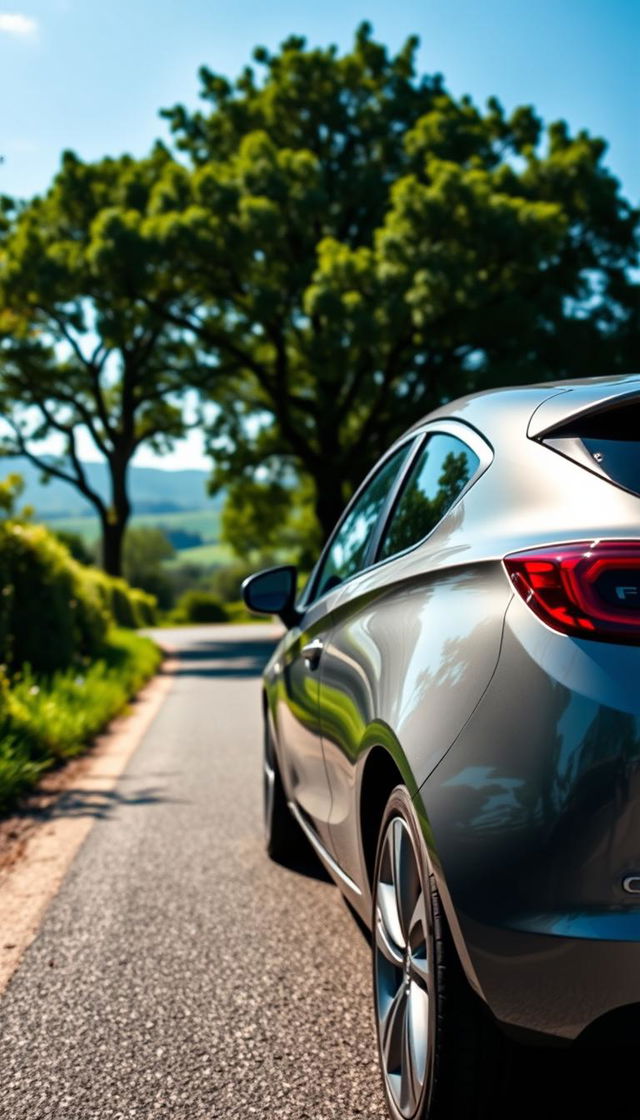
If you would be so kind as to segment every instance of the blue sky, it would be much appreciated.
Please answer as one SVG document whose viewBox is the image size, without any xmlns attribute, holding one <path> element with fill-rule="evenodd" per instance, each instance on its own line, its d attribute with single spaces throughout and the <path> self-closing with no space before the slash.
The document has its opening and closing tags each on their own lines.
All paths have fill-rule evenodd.
<svg viewBox="0 0 640 1120">
<path fill-rule="evenodd" d="M 584 127 L 610 141 L 608 164 L 633 202 L 640 202 L 640 0 L 409 0 L 358 2 L 351 0 L 327 0 L 321 5 L 282 0 L 272 5 L 259 0 L 49 0 L 11 0 L 6 8 L 0 0 L 0 102 L 3 108 L 0 135 L 0 192 L 25 197 L 45 189 L 64 148 L 72 148 L 86 160 L 126 150 L 141 155 L 164 129 L 157 110 L 176 102 L 197 103 L 197 69 L 202 63 L 232 77 L 247 63 L 257 42 L 273 48 L 290 32 L 306 35 L 310 43 L 349 45 L 356 26 L 365 18 L 373 24 L 376 36 L 395 50 L 412 32 L 421 36 L 420 65 L 427 72 L 440 71 L 454 94 L 469 93 L 480 103 L 494 93 L 508 109 L 519 103 L 533 103 L 545 120 L 566 118 L 573 128 Z M 195 465 L 201 459 L 196 436 L 165 465 Z"/>
</svg>

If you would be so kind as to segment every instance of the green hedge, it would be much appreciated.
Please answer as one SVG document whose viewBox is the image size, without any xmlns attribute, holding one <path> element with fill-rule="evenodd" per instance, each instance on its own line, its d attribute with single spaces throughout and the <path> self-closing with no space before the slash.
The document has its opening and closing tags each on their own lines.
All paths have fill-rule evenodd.
<svg viewBox="0 0 640 1120">
<path fill-rule="evenodd" d="M 178 621 L 201 623 L 208 623 L 225 622 L 229 620 L 226 609 L 217 596 L 205 591 L 189 590 L 181 595 L 173 613 L 173 620 Z"/>
<path fill-rule="evenodd" d="M 26 663 L 43 672 L 52 672 L 71 663 L 76 657 L 95 656 L 104 642 L 110 619 L 96 592 L 85 579 L 85 570 L 71 558 L 66 548 L 41 526 L 7 522 L 0 526 L 0 578 L 1 594 L 0 649 L 4 663 L 12 673 Z"/>
<path fill-rule="evenodd" d="M 98 595 L 104 608 L 119 627 L 135 629 L 140 627 L 153 625 L 157 619 L 157 605 L 155 597 L 139 589 L 130 587 L 126 580 L 110 577 L 97 569 L 84 569 L 85 578 L 93 587 Z"/>
<path fill-rule="evenodd" d="M 84 567 L 73 559 L 65 546 L 42 526 L 9 521 L 0 524 L 0 659 L 11 675 L 28 665 L 37 673 L 49 673 L 100 655 L 109 626 L 114 622 L 121 627 L 137 628 L 155 622 L 155 600 L 144 592 L 131 589 L 123 580 L 114 580 L 97 570 Z"/>
<path fill-rule="evenodd" d="M 24 789 L 33 784 L 44 770 L 58 762 L 78 754 L 95 735 L 119 712 L 155 672 L 161 660 L 161 653 L 152 641 L 132 632 L 112 630 L 103 644 L 101 657 L 80 672 L 75 668 L 42 677 L 27 669 L 9 685 L 6 675 L 0 672 L 0 811 L 6 809 Z"/>
<path fill-rule="evenodd" d="M 162 654 L 151 641 L 124 629 L 114 630 L 113 623 L 130 630 L 155 623 L 155 598 L 74 560 L 65 546 L 42 526 L 10 520 L 0 522 L 0 810 L 6 809 L 22 790 L 35 783 L 44 769 L 79 752 L 156 671 Z"/>
</svg>

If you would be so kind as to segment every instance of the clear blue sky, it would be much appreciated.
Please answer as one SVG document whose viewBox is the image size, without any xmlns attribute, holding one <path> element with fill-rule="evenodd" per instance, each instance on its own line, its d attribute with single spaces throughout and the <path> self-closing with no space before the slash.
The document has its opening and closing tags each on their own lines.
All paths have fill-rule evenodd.
<svg viewBox="0 0 640 1120">
<path fill-rule="evenodd" d="M 420 65 L 425 72 L 441 72 L 453 93 L 469 92 L 479 103 L 494 93 L 508 109 L 519 103 L 533 103 L 545 120 L 566 118 L 573 128 L 584 127 L 610 141 L 608 164 L 633 202 L 640 202 L 640 0 L 369 0 L 326 0 L 322 5 L 283 0 L 270 4 L 254 0 L 26 0 L 0 0 L 0 103 L 2 107 L 0 191 L 24 197 L 44 189 L 55 170 L 62 148 L 73 148 L 85 160 L 126 150 L 141 155 L 164 129 L 157 110 L 176 102 L 197 103 L 197 70 L 201 63 L 232 77 L 249 61 L 252 48 L 259 42 L 273 48 L 291 32 L 307 35 L 309 43 L 349 46 L 355 27 L 365 18 L 373 24 L 376 36 L 395 50 L 410 33 L 421 38 Z M 194 440 L 177 461 L 196 465 Z"/>
</svg>

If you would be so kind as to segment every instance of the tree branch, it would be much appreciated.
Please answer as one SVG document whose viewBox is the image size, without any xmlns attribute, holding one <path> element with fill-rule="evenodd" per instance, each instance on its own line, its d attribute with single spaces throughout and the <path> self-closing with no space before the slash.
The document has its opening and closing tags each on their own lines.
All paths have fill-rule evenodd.
<svg viewBox="0 0 640 1120">
<path fill-rule="evenodd" d="M 77 473 L 75 476 L 65 471 L 60 467 L 49 462 L 30 450 L 20 429 L 12 420 L 5 418 L 7 422 L 13 431 L 16 442 L 16 453 L 25 457 L 46 475 L 50 475 L 68 483 L 81 492 L 94 505 L 102 519 L 107 516 L 106 506 L 100 497 L 88 484 L 85 473 L 77 456 L 72 433 L 67 433 L 69 453 Z"/>
</svg>

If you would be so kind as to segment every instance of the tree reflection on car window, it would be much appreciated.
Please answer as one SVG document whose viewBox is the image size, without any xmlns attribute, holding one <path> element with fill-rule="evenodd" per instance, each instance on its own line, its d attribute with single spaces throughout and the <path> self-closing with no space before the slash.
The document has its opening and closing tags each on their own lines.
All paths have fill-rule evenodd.
<svg viewBox="0 0 640 1120">
<path fill-rule="evenodd" d="M 379 558 L 384 559 L 409 548 L 423 539 L 431 532 L 453 504 L 480 464 L 477 455 L 461 441 L 452 436 L 436 433 L 429 440 L 411 473 L 394 511 L 382 542 Z"/>
<path fill-rule="evenodd" d="M 369 543 L 388 494 L 409 452 L 410 442 L 404 445 L 385 463 L 352 507 L 335 536 L 323 563 L 317 582 L 317 595 L 323 594 L 361 569 L 364 564 Z"/>
</svg>

